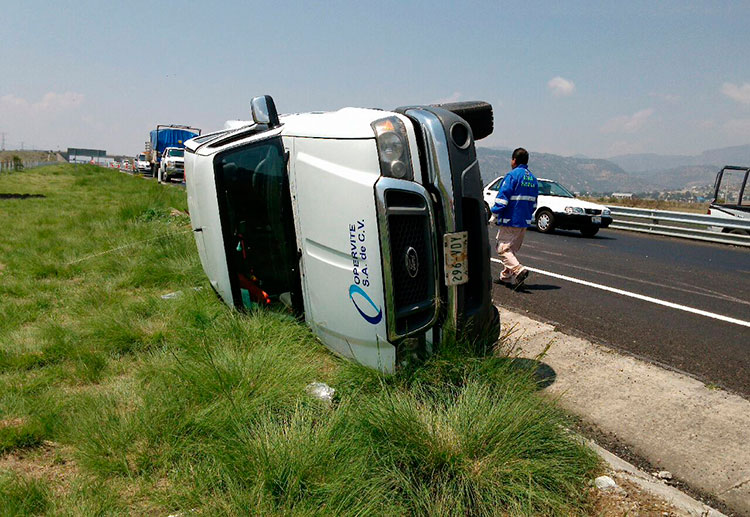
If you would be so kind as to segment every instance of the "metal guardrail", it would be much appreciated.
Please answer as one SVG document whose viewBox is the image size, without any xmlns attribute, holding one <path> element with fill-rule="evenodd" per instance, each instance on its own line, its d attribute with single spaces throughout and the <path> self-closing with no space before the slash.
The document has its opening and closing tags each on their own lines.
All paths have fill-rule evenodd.
<svg viewBox="0 0 750 517">
<path fill-rule="evenodd" d="M 681 212 L 614 206 L 609 206 L 613 219 L 612 223 L 609 228 L 633 231 L 691 239 L 750 247 L 750 219 L 728 218 Z M 734 229 L 736 233 L 728 233 Z"/>
<path fill-rule="evenodd" d="M 43 166 L 56 164 L 61 162 L 53 161 L 22 161 L 24 171 L 25 170 Z M 15 171 L 15 164 L 11 161 L 4 161 L 0 163 L 0 172 L 11 172 Z"/>
</svg>

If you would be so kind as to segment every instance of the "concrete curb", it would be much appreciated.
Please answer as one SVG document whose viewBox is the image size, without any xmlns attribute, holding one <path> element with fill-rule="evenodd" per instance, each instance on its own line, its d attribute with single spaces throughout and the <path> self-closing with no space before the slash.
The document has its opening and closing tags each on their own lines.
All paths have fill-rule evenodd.
<svg viewBox="0 0 750 517">
<path fill-rule="evenodd" d="M 615 473 L 630 481 L 645 491 L 668 502 L 678 510 L 689 516 L 702 517 L 727 517 L 726 515 L 694 499 L 676 488 L 655 480 L 652 476 L 608 451 L 589 439 L 584 439 L 587 445 L 595 451 L 609 466 Z"/>
<path fill-rule="evenodd" d="M 557 331 L 552 325 L 500 308 L 504 334 L 508 334 L 515 353 L 524 358 L 538 358 L 555 373 L 554 382 L 544 390 L 558 401 L 563 408 L 625 445 L 637 455 L 661 470 L 668 470 L 678 479 L 693 488 L 710 495 L 737 514 L 750 517 L 750 401 L 731 393 L 714 389 L 691 377 L 618 352 L 610 348 Z"/>
</svg>

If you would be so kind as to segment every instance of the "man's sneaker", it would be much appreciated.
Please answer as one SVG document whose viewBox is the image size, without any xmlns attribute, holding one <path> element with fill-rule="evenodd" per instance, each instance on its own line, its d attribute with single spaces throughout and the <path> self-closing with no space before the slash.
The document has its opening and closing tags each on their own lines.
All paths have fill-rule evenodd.
<svg viewBox="0 0 750 517">
<path fill-rule="evenodd" d="M 523 270 L 516 275 L 515 284 L 514 282 L 514 287 L 519 287 L 522 285 L 529 275 L 529 273 L 528 269 L 524 268 Z"/>
<path fill-rule="evenodd" d="M 515 284 L 509 280 L 507 280 L 502 278 L 498 278 L 492 281 L 494 283 L 498 285 L 503 285 L 507 287 L 514 287 Z"/>
</svg>

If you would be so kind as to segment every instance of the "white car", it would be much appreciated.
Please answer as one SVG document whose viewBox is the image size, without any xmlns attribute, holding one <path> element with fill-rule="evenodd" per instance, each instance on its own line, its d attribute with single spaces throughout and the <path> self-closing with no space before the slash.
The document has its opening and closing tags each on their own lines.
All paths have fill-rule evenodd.
<svg viewBox="0 0 750 517">
<path fill-rule="evenodd" d="M 572 229 L 579 230 L 584 236 L 589 237 L 596 235 L 600 228 L 605 228 L 611 224 L 612 218 L 609 210 L 606 206 L 578 199 L 569 191 L 554 180 L 546 179 L 538 179 L 538 185 L 539 191 L 534 219 L 537 230 L 543 233 L 549 233 L 556 229 Z M 496 198 L 501 184 L 504 177 L 501 176 L 486 186 L 483 195 L 488 213 Z"/>
<path fill-rule="evenodd" d="M 171 182 L 172 178 L 184 179 L 184 148 L 167 147 L 162 155 L 160 166 L 158 173 L 158 182 Z"/>
<path fill-rule="evenodd" d="M 144 153 L 139 153 L 134 159 L 134 172 L 145 173 L 150 173 L 151 169 L 151 165 L 146 154 Z"/>
</svg>

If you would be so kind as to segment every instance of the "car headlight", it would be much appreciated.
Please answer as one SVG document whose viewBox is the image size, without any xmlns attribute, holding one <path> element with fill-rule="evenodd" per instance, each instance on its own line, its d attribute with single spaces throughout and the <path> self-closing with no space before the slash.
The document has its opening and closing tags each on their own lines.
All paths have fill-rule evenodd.
<svg viewBox="0 0 750 517">
<path fill-rule="evenodd" d="M 606 208 L 602 210 L 602 215 L 607 216 L 611 215 L 611 210 Z"/>
<path fill-rule="evenodd" d="M 382 175 L 399 179 L 413 180 L 413 174 L 407 136 L 406 128 L 401 120 L 395 116 L 374 121 L 371 125 L 375 133 Z"/>
<path fill-rule="evenodd" d="M 571 214 L 583 214 L 585 213 L 583 208 L 579 207 L 574 207 L 569 206 L 565 207 L 565 213 L 570 215 Z"/>
</svg>

